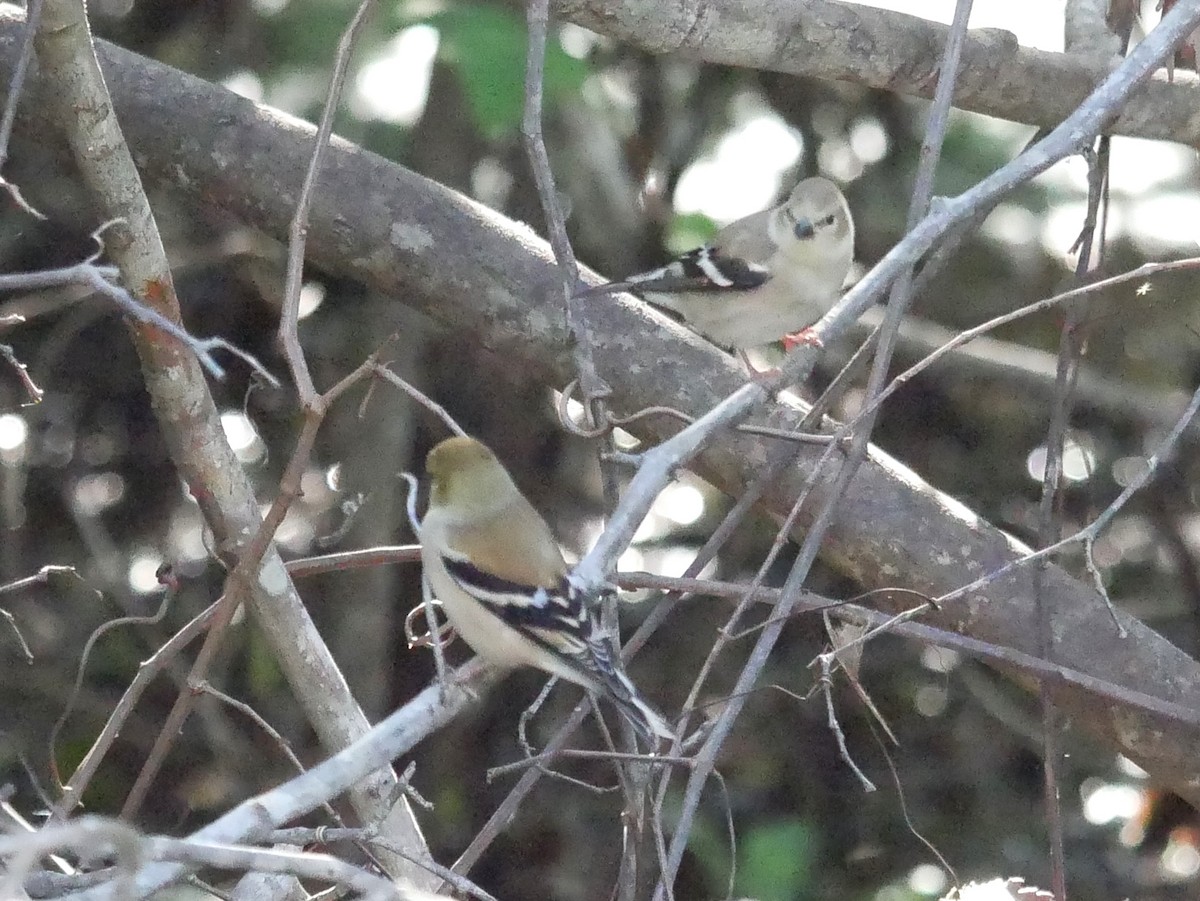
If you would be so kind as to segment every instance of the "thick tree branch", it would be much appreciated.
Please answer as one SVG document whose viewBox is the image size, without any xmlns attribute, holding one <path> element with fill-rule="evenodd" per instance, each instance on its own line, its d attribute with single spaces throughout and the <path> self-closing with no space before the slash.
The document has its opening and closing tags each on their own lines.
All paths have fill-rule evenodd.
<svg viewBox="0 0 1200 901">
<path fill-rule="evenodd" d="M 553 0 L 552 10 L 557 16 L 652 53 L 672 53 L 707 62 L 769 70 L 829 80 L 839 80 L 925 98 L 933 96 L 937 64 L 949 30 L 942 24 L 896 12 L 828 0 L 686 0 L 674 3 L 648 3 L 637 0 Z M 1054 53 L 1020 46 L 1009 31 L 981 28 L 968 33 L 954 99 L 955 107 L 1041 127 L 1057 126 L 1090 93 L 1116 62 L 1091 55 Z M 1164 76 L 1146 85 L 1110 126 L 1110 133 L 1169 140 L 1200 147 L 1200 89 L 1195 80 L 1168 82 Z"/>
<path fill-rule="evenodd" d="M 1057 359 L 1055 354 L 1019 344 L 984 336 L 943 356 L 925 372 L 922 378 L 950 387 L 961 386 L 967 380 L 995 381 L 1019 391 L 1031 401 L 1030 416 L 1043 415 L 1053 393 Z M 1080 406 L 1113 422 L 1134 423 L 1139 429 L 1162 432 L 1170 430 L 1186 407 L 1190 396 L 1188 391 L 1132 384 L 1085 362 L 1080 370 L 1077 392 Z M 911 318 L 901 325 L 897 353 L 906 366 L 923 359 L 954 339 L 958 333 L 934 322 Z M 878 311 L 868 311 L 854 331 L 855 337 L 863 337 L 882 319 Z M 1186 430 L 1184 440 L 1192 445 L 1200 441 L 1200 422 L 1193 421 Z M 1172 261 L 1168 266 L 1176 266 L 1181 261 Z M 1137 281 L 1149 281 L 1148 274 Z M 1193 267 L 1200 269 L 1200 260 Z"/>
<path fill-rule="evenodd" d="M 35 88 L 38 112 L 47 129 L 45 148 L 70 146 L 84 181 L 103 216 L 113 222 L 106 245 L 137 300 L 177 326 L 181 324 L 180 309 L 156 223 L 95 57 L 83 0 L 56 0 L 48 4 L 35 41 L 40 70 Z M 217 410 L 197 360 L 187 348 L 152 322 L 133 321 L 132 331 L 147 388 L 173 460 L 223 551 L 236 553 L 261 524 L 256 498 L 248 477 L 226 440 Z M 273 545 L 269 548 L 252 582 L 253 610 L 296 694 L 327 749 L 342 748 L 365 732 L 369 726 L 298 596 Z M 391 771 L 380 771 L 353 790 L 354 805 L 365 820 L 383 823 L 389 835 L 414 854 L 427 853 L 420 830 L 406 802 L 390 805 L 389 796 L 397 781 Z M 428 882 L 428 875 L 403 857 L 388 860 L 395 872 Z"/>
<path fill-rule="evenodd" d="M 569 338 L 558 305 L 546 301 L 558 277 L 546 245 L 520 225 L 379 157 L 335 139 L 310 221 L 309 250 L 316 263 L 402 297 L 451 329 L 471 331 L 475 340 L 532 377 L 560 386 L 573 376 Z M 230 212 L 277 236 L 285 235 L 313 133 L 312 127 L 136 55 L 100 44 L 101 60 L 129 140 L 148 180 Z M 1027 553 L 1025 548 L 881 453 L 874 452 L 842 503 L 842 516 L 825 541 L 822 557 L 869 588 L 898 584 L 932 595 L 942 594 Z M 614 388 L 613 404 L 627 412 L 668 399 L 687 413 L 702 414 L 740 385 L 743 375 L 731 358 L 642 305 L 611 297 L 584 309 L 594 334 L 597 372 Z M 1138 621 L 1125 618 L 1131 636 L 1119 640 L 1102 601 L 1092 589 L 1054 567 L 1047 576 L 1046 599 L 1060 628 L 1059 664 L 1185 706 L 1200 707 L 1200 667 Z M 1065 685 L 1055 692 L 1065 711 L 1193 801 L 1200 801 L 1200 762 L 1194 757 L 1195 732 L 1170 718 L 1132 710 Z M 930 623 L 1031 654 L 1038 648 L 1029 575 L 1018 571 L 930 617 Z M 729 435 L 710 445 L 696 462 L 696 471 L 734 495 L 771 459 L 765 438 Z M 819 451 L 803 451 L 796 465 L 763 496 L 763 507 L 781 516 L 790 509 Z M 19 18 L 0 16 L 0 78 L 8 77 L 19 48 Z M 775 426 L 794 427 L 804 414 L 797 402 L 780 401 L 757 419 Z M 675 427 L 667 421 L 643 420 L 636 426 L 647 439 L 661 438 Z M 39 103 L 29 103 L 19 112 L 18 127 L 37 131 Z"/>
<path fill-rule="evenodd" d="M 343 793 L 351 792 L 369 773 L 390 769 L 389 763 L 450 721 L 494 682 L 499 673 L 474 660 L 455 671 L 455 679 L 444 688 L 436 682 L 347 747 L 307 771 L 266 792 L 244 801 L 189 836 L 188 841 L 208 843 L 251 842 L 264 839 L 275 829 L 293 821 Z M 170 884 L 197 867 L 181 863 L 154 862 L 140 868 L 133 876 L 138 897 Z M 69 896 L 84 901 L 112 901 L 135 896 L 113 882 Z"/>
</svg>

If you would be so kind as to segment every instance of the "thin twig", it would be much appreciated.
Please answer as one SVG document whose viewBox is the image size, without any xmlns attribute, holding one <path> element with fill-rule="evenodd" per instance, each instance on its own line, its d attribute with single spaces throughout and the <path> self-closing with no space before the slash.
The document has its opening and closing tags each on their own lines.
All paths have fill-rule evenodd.
<svg viewBox="0 0 1200 901">
<path fill-rule="evenodd" d="M 697 763 L 688 780 L 664 871 L 654 897 L 664 898 L 666 886 L 675 881 L 704 786 L 722 746 L 781 633 L 783 622 L 776 622 L 764 629 L 735 683 L 730 700 L 723 707 L 697 757 Z M 928 204 L 935 170 L 944 133 L 970 7 L 970 0 L 959 0 L 940 70 L 937 95 L 930 119 L 909 217 L 912 229 Z M 777 613 L 784 618 L 790 613 L 827 529 L 832 524 L 838 502 L 867 453 L 873 417 L 863 418 L 831 490 L 808 533 L 786 582 Z M 911 301 L 911 264 L 898 271 L 866 394 L 871 399 L 883 389 L 898 323 Z M 830 719 L 837 738 L 841 736 L 830 703 Z M 797 515 L 803 496 L 797 502 L 789 519 Z M 841 745 L 846 760 L 850 761 L 848 751 Z M 766 573 L 760 568 L 756 581 Z"/>
<path fill-rule="evenodd" d="M 1061 331 L 1054 396 L 1046 440 L 1046 453 L 1038 518 L 1040 544 L 1051 544 L 1059 535 L 1058 520 L 1064 452 L 1075 400 L 1075 392 L 1086 336 L 1089 308 L 1077 302 L 1068 306 Z M 1042 681 L 1039 686 L 1039 702 L 1042 724 L 1043 802 L 1048 828 L 1052 883 L 1058 901 L 1066 901 L 1066 886 L 1062 812 L 1058 785 L 1059 739 L 1058 715 L 1050 685 Z M 1079 251 L 1075 274 L 1076 283 L 1082 281 L 1091 269 L 1093 246 L 1103 193 L 1105 166 L 1091 149 L 1084 154 L 1089 170 L 1089 192 L 1084 224 L 1075 246 Z M 1056 655 L 1056 626 L 1046 596 L 1049 560 L 1042 560 L 1036 568 L 1033 577 L 1033 596 L 1037 625 L 1040 656 L 1052 662 Z M 1126 634 L 1101 584 L 1100 592 L 1120 633 Z"/>
<path fill-rule="evenodd" d="M 4 344 L 0 344 L 0 355 L 10 366 L 20 382 L 28 398 L 24 406 L 40 403 L 45 394 L 29 374 L 26 366 L 17 357 L 12 347 Z"/>
<path fill-rule="evenodd" d="M 874 792 L 876 787 L 855 762 L 850 754 L 843 731 L 838 720 L 832 696 L 832 666 L 837 658 L 836 653 L 821 654 L 818 658 L 820 669 L 820 675 L 817 683 L 824 698 L 826 710 L 826 724 L 830 731 L 834 735 L 840 757 L 858 780 L 864 792 Z"/>
<path fill-rule="evenodd" d="M 608 435 L 615 428 L 628 426 L 642 419 L 660 415 L 669 417 L 688 425 L 694 424 L 696 419 L 679 410 L 665 405 L 648 406 L 627 415 L 619 416 L 605 410 L 600 420 L 592 419 L 593 425 L 582 425 L 570 415 L 570 405 L 580 381 L 575 378 L 560 391 L 556 406 L 559 422 L 565 431 L 585 439 L 594 439 Z M 779 439 L 804 444 L 829 444 L 833 439 L 830 435 L 744 424 L 740 424 L 735 429 L 741 433 Z"/>
<path fill-rule="evenodd" d="M 382 379 L 400 390 L 415 400 L 423 407 L 433 413 L 454 434 L 460 436 L 466 435 L 465 430 L 458 424 L 444 407 L 434 401 L 406 380 L 395 373 L 385 364 L 376 363 L 371 370 L 372 375 Z"/>
<path fill-rule="evenodd" d="M 395 853 L 405 853 L 377 836 L 372 828 L 334 828 L 323 826 L 318 828 L 298 827 L 278 829 L 263 837 L 263 841 L 274 844 L 305 845 L 314 843 L 323 845 L 343 841 L 377 845 Z M 497 901 L 494 897 L 469 880 L 430 860 L 413 860 L 435 875 L 450 882 L 455 890 L 477 898 L 481 901 Z"/>
<path fill-rule="evenodd" d="M 580 280 L 578 265 L 566 231 L 565 221 L 558 198 L 543 134 L 543 76 L 549 15 L 549 0 L 531 0 L 527 5 L 528 32 L 523 111 L 521 130 L 547 227 L 549 241 L 559 270 L 568 323 L 575 340 L 573 356 L 582 386 L 589 414 L 596 414 L 596 407 L 609 394 L 609 389 L 597 373 L 593 357 L 591 336 L 585 318 L 581 316 L 579 302 L 575 297 Z"/>
<path fill-rule="evenodd" d="M 363 899 L 403 901 L 410 896 L 402 881 L 395 882 L 329 855 L 287 851 L 204 842 L 193 839 L 182 839 L 153 836 L 144 839 L 147 855 L 155 860 L 183 863 L 192 868 L 211 867 L 230 870 L 285 873 L 298 877 L 328 881 L 361 893 Z"/>
<path fill-rule="evenodd" d="M 1200 409 L 1200 387 L 1198 387 L 1170 433 L 1159 443 L 1152 454 L 1148 457 L 1144 468 L 1109 506 L 1086 527 L 1050 545 L 1016 560 L 969 583 L 934 599 L 939 604 L 947 603 L 971 593 L 1017 570 L 1051 556 L 1072 544 L 1083 543 L 1086 552 L 1115 516 L 1146 483 L 1162 462 L 1170 457 L 1182 434 Z"/>
<path fill-rule="evenodd" d="M 82 796 L 103 759 L 122 729 L 141 695 L 158 673 L 189 643 L 203 633 L 216 613 L 220 602 L 218 601 L 192 619 L 150 657 L 140 665 L 138 671 L 109 716 L 103 728 L 63 788 L 61 800 L 52 807 L 48 824 L 61 823 L 81 801 Z"/>
<path fill-rule="evenodd" d="M 75 284 L 89 284 L 92 273 L 110 282 L 120 278 L 118 267 L 97 265 L 92 257 L 85 261 L 68 266 L 24 272 L 0 274 L 0 292 L 29 292 Z M 4 325 L 14 325 L 24 320 L 22 316 L 15 322 L 10 320 L 0 321 Z"/>
<path fill-rule="evenodd" d="M 1110 287 L 1135 281 L 1143 281 L 1156 274 L 1200 269 L 1200 256 L 1162 263 L 1147 263 L 1128 271 L 1036 301 L 999 316 L 957 334 L 912 366 L 895 377 L 886 389 L 868 403 L 864 404 L 857 417 L 836 434 L 838 439 L 857 423 L 859 417 L 873 413 L 888 399 L 918 375 L 960 347 L 1002 326 Z M 1172 417 L 1172 424 L 1179 420 Z"/>
<path fill-rule="evenodd" d="M 920 843 L 924 845 L 951 877 L 951 881 L 957 884 L 961 884 L 957 873 L 937 847 L 919 831 L 911 816 L 904 790 L 903 783 L 889 748 L 885 742 L 881 740 L 874 729 L 874 725 L 868 722 L 876 741 L 878 747 L 889 769 L 896 792 L 900 810 L 907 829 Z"/>
<path fill-rule="evenodd" d="M 907 614 L 891 615 L 861 606 L 855 600 L 839 601 L 803 590 L 796 603 L 802 613 L 830 610 L 840 619 L 872 625 L 872 630 L 860 639 L 844 644 L 839 652 L 884 633 L 892 634 L 960 652 L 986 662 L 1021 671 L 1033 677 L 1079 688 L 1104 700 L 1173 719 L 1200 730 L 1200 711 L 1182 704 L 1149 695 L 1015 649 L 911 621 Z M 736 600 L 745 597 L 747 585 L 709 580 L 661 576 L 645 573 L 624 573 L 620 580 L 623 587 L 633 590 L 642 589 L 672 590 Z M 783 590 L 775 588 L 757 588 L 753 595 L 756 602 L 778 606 Z M 888 592 L 893 589 L 878 589 L 863 595 L 862 599 Z M 916 609 L 928 609 L 927 601 Z"/>
<path fill-rule="evenodd" d="M 351 373 L 317 398 L 306 410 L 304 425 L 280 482 L 278 492 L 260 527 L 239 558 L 227 581 L 227 589 L 188 677 L 188 684 L 194 687 L 204 681 L 207 671 L 238 608 L 254 591 L 258 580 L 275 578 L 274 573 L 260 570 L 276 531 L 301 491 L 301 480 L 307 467 L 319 428 L 330 405 L 343 393 L 373 371 L 377 359 L 372 355 Z M 132 819 L 141 806 L 170 748 L 187 718 L 194 702 L 195 694 L 190 690 L 178 695 L 123 805 L 121 815 L 123 819 Z M 276 558 L 269 565 L 282 569 Z"/>
<path fill-rule="evenodd" d="M 168 612 L 178 589 L 178 584 L 172 581 L 163 583 L 165 587 L 158 610 L 150 616 L 130 616 L 117 618 L 102 624 L 93 631 L 86 641 L 78 663 L 75 682 L 68 696 L 62 712 L 53 725 L 48 738 L 48 755 L 50 768 L 59 789 L 64 790 L 57 769 L 58 751 L 58 736 L 72 713 L 76 702 L 82 690 L 87 664 L 96 642 L 104 635 L 116 628 L 128 625 L 155 625 L 161 622 Z"/>
<path fill-rule="evenodd" d="M 567 749 L 562 749 L 549 753 L 544 753 L 524 758 L 518 761 L 489 768 L 485 774 L 489 783 L 502 776 L 515 772 L 523 771 L 532 766 L 542 766 L 564 759 L 596 759 L 643 763 L 650 766 L 664 766 L 669 765 L 691 767 L 692 761 L 690 757 L 611 751 L 598 751 Z"/>
<path fill-rule="evenodd" d="M 349 746 L 282 785 L 241 803 L 188 837 L 190 841 L 208 843 L 257 841 L 270 831 L 315 809 L 321 804 L 358 785 L 367 776 L 413 748 L 420 741 L 458 715 L 497 675 L 476 660 L 459 668 L 446 693 L 433 684 Z M 148 894 L 179 879 L 193 864 L 153 864 L 137 870 L 132 891 L 122 893 L 108 885 L 80 893 L 74 901 L 110 901 Z"/>
<path fill-rule="evenodd" d="M 1098 133 L 1176 44 L 1200 23 L 1200 4 L 1177 4 L 1160 23 L 1069 117 L 1046 137 L 964 194 L 941 202 L 813 327 L 826 344 L 845 332 L 851 322 L 877 300 L 901 272 L 927 253 L 948 231 L 970 219 L 976 211 L 1080 149 Z M 717 432 L 739 422 L 767 399 L 769 391 L 806 378 L 816 361 L 816 348 L 799 348 L 786 359 L 777 380 L 769 384 L 749 384 L 732 393 L 695 424 L 647 453 L 601 538 L 573 572 L 576 582 L 586 588 L 599 589 L 658 495 L 677 467 L 687 464 Z"/>
<path fill-rule="evenodd" d="M 298 336 L 298 312 L 302 283 L 309 213 L 321 167 L 331 137 L 334 117 L 339 104 L 355 42 L 374 0 L 362 0 L 355 14 L 339 39 L 330 81 L 309 164 L 289 229 L 288 254 L 285 285 L 279 328 L 280 339 L 302 406 L 307 407 L 317 399 L 317 393 Z"/>
<path fill-rule="evenodd" d="M 286 564 L 289 574 L 296 578 L 304 578 L 336 571 L 346 571 L 383 565 L 420 562 L 420 545 L 400 545 L 398 546 L 378 546 L 365 549 L 333 553 L 290 561 Z"/>
<path fill-rule="evenodd" d="M 45 565 L 36 574 L 11 581 L 0 585 L 0 594 L 18 591 L 36 584 L 47 585 L 54 576 L 69 575 L 83 581 L 75 567 L 56 565 Z M 9 611 L 0 607 L 0 614 L 10 626 L 22 651 L 28 663 L 33 663 L 34 659 L 32 652 L 13 616 Z"/>
<path fill-rule="evenodd" d="M 225 377 L 225 369 L 214 359 L 213 352 L 219 350 L 228 352 L 245 362 L 257 374 L 274 387 L 279 387 L 279 382 L 257 358 L 221 337 L 200 338 L 192 335 L 185 329 L 113 281 L 119 274 L 111 267 L 98 266 L 89 260 L 72 266 L 40 271 L 0 275 L 0 291 L 29 291 L 74 284 L 90 287 L 93 291 L 111 301 L 129 316 L 139 322 L 151 325 L 165 332 L 184 344 L 211 375 L 218 380 Z"/>
<path fill-rule="evenodd" d="M 250 705 L 218 690 L 205 680 L 196 685 L 196 692 L 204 694 L 238 711 L 251 720 L 271 741 L 299 774 L 305 773 L 305 767 L 287 741 L 269 722 Z M 322 806 L 326 814 L 332 821 L 340 826 L 344 826 L 342 819 L 331 804 L 327 803 Z"/>
<path fill-rule="evenodd" d="M 41 17 L 43 0 L 28 0 L 26 7 L 26 21 L 23 29 L 20 52 L 9 84 L 3 112 L 0 118 L 0 171 L 8 160 L 8 150 L 17 108 L 34 50 L 34 39 Z M 45 215 L 28 204 L 17 186 L 0 176 L 0 184 L 9 194 L 21 210 L 39 219 L 46 219 Z"/>
<path fill-rule="evenodd" d="M 17 623 L 15 616 L 8 610 L 4 608 L 0 608 L 0 615 L 5 621 L 13 633 L 20 648 L 28 664 L 34 664 L 34 656 L 21 631 Z"/>
</svg>

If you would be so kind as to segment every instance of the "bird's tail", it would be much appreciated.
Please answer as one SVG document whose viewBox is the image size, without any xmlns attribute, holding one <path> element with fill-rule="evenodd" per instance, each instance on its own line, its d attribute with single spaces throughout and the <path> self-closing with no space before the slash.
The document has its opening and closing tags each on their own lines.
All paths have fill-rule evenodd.
<svg viewBox="0 0 1200 901">
<path fill-rule="evenodd" d="M 605 689 L 604 693 L 644 739 L 651 744 L 656 744 L 656 737 L 674 741 L 676 735 L 662 716 L 643 700 L 635 686 L 620 668 L 611 665 L 599 668 L 594 672 Z"/>
<path fill-rule="evenodd" d="M 580 603 L 579 607 L 580 615 L 574 646 L 568 651 L 562 644 L 556 649 L 559 654 L 570 658 L 573 665 L 568 668 L 582 675 L 583 679 L 567 676 L 600 694 L 607 696 L 643 738 L 652 745 L 657 745 L 656 737 L 673 740 L 677 737 L 663 717 L 642 699 L 636 687 L 622 669 L 619 648 L 605 636 L 599 625 L 595 604 Z M 566 591 L 571 592 L 575 589 L 568 582 Z"/>
<path fill-rule="evenodd" d="M 634 286 L 638 284 L 638 280 L 627 280 L 625 281 L 619 281 L 607 282 L 586 288 L 578 292 L 575 296 L 577 298 L 583 298 L 616 294 L 630 291 Z"/>
</svg>

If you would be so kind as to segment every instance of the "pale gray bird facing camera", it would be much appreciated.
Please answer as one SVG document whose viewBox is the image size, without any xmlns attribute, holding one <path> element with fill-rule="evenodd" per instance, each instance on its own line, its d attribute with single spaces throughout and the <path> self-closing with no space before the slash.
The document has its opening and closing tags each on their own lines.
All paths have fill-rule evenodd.
<svg viewBox="0 0 1200 901">
<path fill-rule="evenodd" d="M 739 351 L 783 338 L 785 349 L 817 342 L 809 327 L 834 305 L 853 260 L 854 234 L 853 220 L 844 195 L 833 182 L 820 176 L 801 180 L 782 204 L 735 221 L 721 229 L 708 244 L 686 253 L 661 268 L 584 291 L 583 295 L 629 290 L 643 296 L 648 302 L 675 312 L 690 327 L 719 345 Z"/>
</svg>

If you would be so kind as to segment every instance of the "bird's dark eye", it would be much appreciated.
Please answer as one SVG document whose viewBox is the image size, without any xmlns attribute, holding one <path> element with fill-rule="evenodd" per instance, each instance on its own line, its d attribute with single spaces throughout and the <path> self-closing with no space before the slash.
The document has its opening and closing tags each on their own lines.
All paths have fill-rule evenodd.
<svg viewBox="0 0 1200 901">
<path fill-rule="evenodd" d="M 834 224 L 836 218 L 834 214 L 830 214 L 821 220 L 821 224 L 825 226 L 829 226 Z"/>
</svg>

